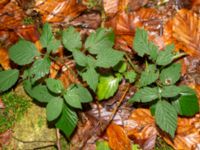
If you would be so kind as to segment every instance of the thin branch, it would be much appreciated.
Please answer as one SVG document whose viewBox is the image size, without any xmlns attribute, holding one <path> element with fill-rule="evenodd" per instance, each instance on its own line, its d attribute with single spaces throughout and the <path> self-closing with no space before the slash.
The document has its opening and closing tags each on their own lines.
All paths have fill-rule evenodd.
<svg viewBox="0 0 200 150">
<path fill-rule="evenodd" d="M 60 139 L 60 133 L 58 128 L 56 128 L 56 139 L 57 137 L 56 141 L 57 149 L 60 150 L 61 150 Z"/>
<path fill-rule="evenodd" d="M 132 62 L 130 58 L 126 53 L 125 56 L 128 62 L 132 68 L 135 72 L 140 74 L 141 72 Z"/>
</svg>

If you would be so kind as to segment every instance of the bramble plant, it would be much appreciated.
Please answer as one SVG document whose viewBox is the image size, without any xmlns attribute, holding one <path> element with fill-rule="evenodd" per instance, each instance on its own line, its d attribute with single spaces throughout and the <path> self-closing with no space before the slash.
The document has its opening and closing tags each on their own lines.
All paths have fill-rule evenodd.
<svg viewBox="0 0 200 150">
<path fill-rule="evenodd" d="M 78 121 L 78 117 L 76 113 L 77 109 L 82 109 L 82 104 L 87 103 L 92 101 L 92 97 L 88 89 L 83 86 L 82 84 L 72 83 L 69 87 L 65 88 L 60 80 L 49 78 L 51 63 L 58 61 L 62 62 L 61 58 L 54 58 L 52 54 L 56 52 L 59 47 L 63 45 L 65 49 L 71 53 L 77 65 L 77 69 L 78 73 L 83 80 L 86 81 L 92 91 L 97 93 L 98 99 L 101 100 L 106 99 L 114 95 L 123 76 L 127 76 L 127 80 L 131 80 L 130 73 L 126 67 L 119 74 L 117 70 L 121 66 L 117 64 L 124 64 L 123 59 L 124 53 L 116 50 L 112 48 L 114 44 L 114 33 L 110 30 L 100 28 L 89 36 L 84 44 L 82 43 L 80 34 L 72 26 L 62 32 L 62 41 L 58 40 L 54 37 L 50 24 L 44 24 L 42 33 L 40 38 L 40 42 L 45 53 L 40 52 L 32 42 L 24 40 L 19 41 L 9 49 L 9 55 L 11 60 L 20 66 L 24 66 L 21 72 L 17 69 L 6 70 L 0 72 L 0 91 L 1 93 L 11 88 L 19 79 L 23 81 L 23 86 L 26 92 L 34 99 L 42 103 L 47 103 L 46 110 L 47 121 L 55 121 L 55 126 L 63 131 L 66 136 L 70 137 L 74 130 Z M 115 68 L 115 75 L 111 72 L 102 75 L 98 70 L 102 68 L 111 68 L 117 65 L 120 66 Z M 66 65 L 66 68 L 73 72 L 74 76 L 76 73 Z M 87 51 L 87 55 L 83 52 L 83 51 Z M 103 90 L 106 86 L 107 90 Z M 81 51 L 84 47 L 86 48 L 82 51 Z"/>
<path fill-rule="evenodd" d="M 198 112 L 199 112 L 199 106 L 197 97 L 194 90 L 186 86 L 181 85 L 179 86 L 175 84 L 180 80 L 181 74 L 181 63 L 176 63 L 173 61 L 185 54 L 179 53 L 174 52 L 174 44 L 167 45 L 164 50 L 160 51 L 159 52 L 158 47 L 151 42 L 148 41 L 148 37 L 147 32 L 143 29 L 137 29 L 134 42 L 133 47 L 137 54 L 142 57 L 146 57 L 145 68 L 141 74 L 137 83 L 139 89 L 129 101 L 130 103 L 139 102 L 150 104 L 150 108 L 151 112 L 155 117 L 156 124 L 164 131 L 171 135 L 171 137 L 174 137 L 177 126 L 177 115 L 186 116 L 192 116 Z"/>
<path fill-rule="evenodd" d="M 82 105 L 93 100 L 91 92 L 97 95 L 99 101 L 107 99 L 111 97 L 115 94 L 122 79 L 126 79 L 129 83 L 133 84 L 138 77 L 140 79 L 134 84 L 140 88 L 137 92 L 128 102 L 148 102 L 154 115 L 155 111 L 156 122 L 160 128 L 168 133 L 173 137 L 177 126 L 177 115 L 191 116 L 199 111 L 198 103 L 196 95 L 194 91 L 188 87 L 175 85 L 178 81 L 180 77 L 180 64 L 173 63 L 175 59 L 179 58 L 182 54 L 173 52 L 173 45 L 168 45 L 163 51 L 159 51 L 157 46 L 148 41 L 147 31 L 141 29 L 137 29 L 133 47 L 140 57 L 146 57 L 146 66 L 144 71 L 140 74 L 136 74 L 135 69 L 130 69 L 129 65 L 132 65 L 129 58 L 128 63 L 124 57 L 125 53 L 114 49 L 114 34 L 112 30 L 103 28 L 99 28 L 88 36 L 83 44 L 80 34 L 72 26 L 63 31 L 61 41 L 55 38 L 50 25 L 44 24 L 40 40 L 43 50 L 42 52 L 37 49 L 34 43 L 24 40 L 19 41 L 9 49 L 9 55 L 11 60 L 20 66 L 23 66 L 21 70 L 15 69 L 0 71 L 0 93 L 6 91 L 16 84 L 18 80 L 23 81 L 23 86 L 28 95 L 34 99 L 42 103 L 46 103 L 46 112 L 47 120 L 55 122 L 55 127 L 63 131 L 67 137 L 70 137 L 76 127 L 78 119 L 77 110 L 82 109 Z M 81 83 L 72 83 L 69 87 L 65 88 L 61 81 L 57 79 L 49 78 L 51 64 L 58 61 L 71 71 L 75 78 L 80 77 L 81 80 L 87 83 L 88 87 L 84 87 Z M 72 56 L 76 64 L 76 70 L 78 74 L 65 64 L 63 58 L 55 58 L 54 54 L 60 46 L 63 46 Z M 106 70 L 104 74 L 101 70 Z"/>
</svg>

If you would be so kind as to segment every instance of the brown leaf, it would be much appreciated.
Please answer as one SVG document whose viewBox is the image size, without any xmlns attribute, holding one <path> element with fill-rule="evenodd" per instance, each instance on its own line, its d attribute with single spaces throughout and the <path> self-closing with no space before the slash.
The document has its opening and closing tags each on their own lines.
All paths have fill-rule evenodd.
<svg viewBox="0 0 200 150">
<path fill-rule="evenodd" d="M 37 2 L 36 0 L 36 6 L 35 4 L 36 10 L 40 12 L 42 16 L 42 21 L 45 22 L 52 22 L 56 23 L 66 21 L 66 22 L 73 19 L 73 18 L 77 17 L 80 13 L 86 9 L 86 7 L 82 5 L 77 3 L 76 0 L 41 0 L 43 1 L 38 0 Z"/>
<path fill-rule="evenodd" d="M 3 48 L 0 48 L 0 64 L 3 68 L 3 69 L 7 70 L 11 68 L 10 63 L 8 52 L 9 51 Z"/>
<path fill-rule="evenodd" d="M 131 139 L 136 143 L 140 145 L 142 149 L 146 150 L 150 150 L 154 148 L 156 140 L 157 135 L 157 131 L 155 125 L 154 119 L 150 113 L 151 112 L 147 109 L 138 109 L 134 110 L 129 118 L 126 122 L 125 126 L 124 126 L 128 136 Z"/>
<path fill-rule="evenodd" d="M 4 147 L 6 146 L 4 145 L 8 145 L 12 136 L 12 131 L 10 130 L 9 130 L 5 131 L 5 132 L 0 134 L 0 149 L 2 145 L 3 148 Z"/>
<path fill-rule="evenodd" d="M 173 141 L 173 143 L 169 138 L 169 137 L 164 136 L 165 141 L 173 147 L 174 149 L 179 150 L 196 150 L 200 149 L 200 114 L 198 114 L 194 117 L 190 118 L 179 118 L 178 121 L 178 126 L 176 135 Z"/>
<path fill-rule="evenodd" d="M 25 15 L 23 11 L 15 2 L 12 1 L 10 2 L 1 9 L 0 10 L 0 21 L 1 27 L 0 25 L 0 30 L 6 30 L 13 29 L 13 30 L 17 28 L 17 27 L 22 25 L 23 17 L 24 19 Z"/>
<path fill-rule="evenodd" d="M 109 146 L 114 150 L 131 150 L 131 144 L 129 138 L 128 138 L 124 129 L 118 125 L 114 124 L 111 124 L 107 129 L 106 133 L 107 133 L 109 140 Z"/>
<path fill-rule="evenodd" d="M 186 53 L 190 55 L 195 56 L 195 55 L 200 56 L 200 19 L 197 14 L 196 14 L 189 10 L 183 9 L 181 10 L 179 10 L 172 20 L 170 20 L 165 24 L 164 37 L 165 41 L 168 43 L 175 43 L 177 49 L 181 49 L 185 51 Z"/>
</svg>

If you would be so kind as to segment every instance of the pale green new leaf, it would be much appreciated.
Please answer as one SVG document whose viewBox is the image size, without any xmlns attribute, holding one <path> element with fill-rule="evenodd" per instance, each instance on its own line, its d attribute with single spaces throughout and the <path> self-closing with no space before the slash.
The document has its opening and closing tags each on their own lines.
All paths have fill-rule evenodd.
<svg viewBox="0 0 200 150">
<path fill-rule="evenodd" d="M 50 59 L 48 57 L 44 57 L 46 58 L 39 59 L 35 61 L 30 70 L 29 74 L 30 74 L 32 78 L 31 77 L 32 82 L 34 82 L 48 74 L 49 74 L 51 63 Z"/>
<path fill-rule="evenodd" d="M 76 87 L 75 87 L 68 89 L 64 94 L 64 98 L 67 103 L 71 106 L 75 108 L 79 108 L 82 109 L 81 100 L 80 102 L 80 97 L 76 91 L 76 89 L 75 91 Z"/>
<path fill-rule="evenodd" d="M 123 58 L 124 53 L 116 50 L 111 49 L 113 48 L 108 48 L 110 49 L 101 50 L 101 54 L 100 52 L 97 56 L 96 66 L 105 68 L 109 68 L 114 66 L 118 64 Z"/>
<path fill-rule="evenodd" d="M 87 69 L 87 70 L 81 74 L 82 77 L 84 81 L 86 81 L 90 88 L 94 91 L 96 91 L 96 86 L 97 88 L 99 75 L 96 71 L 95 68 L 90 67 L 88 68 Z"/>
<path fill-rule="evenodd" d="M 96 150 L 111 150 L 108 144 L 108 142 L 104 141 L 97 141 L 96 144 Z"/>
<path fill-rule="evenodd" d="M 79 31 L 78 33 L 74 27 L 69 27 L 69 28 L 63 31 L 62 39 L 63 41 L 64 47 L 68 49 L 69 51 L 73 52 L 77 50 L 81 50 L 80 49 L 82 46 L 81 37 Z"/>
<path fill-rule="evenodd" d="M 129 98 L 129 103 L 137 102 L 141 102 L 145 103 L 146 102 L 150 102 L 158 98 L 159 96 L 158 88 L 157 87 L 155 88 L 145 87 L 140 89 L 139 88 L 139 92 L 138 90 L 130 100 Z"/>
<path fill-rule="evenodd" d="M 136 30 L 135 37 L 133 43 L 133 47 L 135 51 L 136 51 L 139 56 L 143 57 L 145 55 L 143 54 L 148 54 L 149 47 L 148 42 L 148 35 L 147 31 L 146 31 L 143 29 L 141 29 L 137 28 Z"/>
<path fill-rule="evenodd" d="M 171 86 L 164 86 L 161 93 L 161 96 L 167 98 L 174 97 L 178 95 L 181 91 L 182 90 L 178 87 L 174 85 L 169 85 Z"/>
<path fill-rule="evenodd" d="M 141 77 L 139 81 L 140 88 L 141 87 L 143 87 L 149 85 L 153 83 L 158 79 L 159 75 L 159 71 L 156 70 L 156 66 L 152 64 L 148 65 L 145 69 L 146 70 L 142 72 Z"/>
<path fill-rule="evenodd" d="M 65 135 L 69 138 L 70 136 L 73 132 L 76 126 L 78 121 L 78 117 L 76 113 L 76 112 L 71 109 L 66 105 L 65 106 L 64 104 L 62 113 L 60 117 L 56 123 L 55 125 L 57 129 L 58 128 L 62 131 L 63 131 Z"/>
<path fill-rule="evenodd" d="M 63 107 L 63 99 L 58 97 L 54 99 L 53 99 L 47 104 L 46 111 L 47 120 L 50 121 L 52 121 L 58 118 L 62 111 Z"/>
<path fill-rule="evenodd" d="M 29 64 L 33 61 L 36 56 L 39 56 L 39 52 L 37 50 L 36 46 L 32 43 L 28 41 L 24 40 L 21 40 L 15 44 L 9 49 L 9 53 L 10 59 L 16 63 L 16 64 L 20 65 L 24 65 Z"/>
<path fill-rule="evenodd" d="M 170 133 L 168 134 L 172 136 L 170 137 L 174 137 L 177 126 L 177 113 L 175 109 L 171 104 L 166 101 L 159 101 L 156 106 L 155 114 L 156 124 L 164 131 L 168 133 Z"/>
<path fill-rule="evenodd" d="M 54 93 L 59 94 L 64 90 L 64 88 L 62 82 L 60 80 L 51 78 L 47 78 L 49 79 L 46 79 L 46 83 L 49 90 Z"/>
<path fill-rule="evenodd" d="M 174 84 L 180 79 L 181 75 L 181 64 L 177 63 L 176 63 L 174 64 L 173 64 L 166 68 L 162 70 L 160 75 L 160 79 L 163 85 L 170 85 Z"/>
<path fill-rule="evenodd" d="M 0 71 L 0 93 L 5 91 L 12 87 L 17 81 L 19 77 L 19 71 L 17 69 L 13 69 L 13 70 Z"/>
<path fill-rule="evenodd" d="M 124 77 L 131 83 L 133 83 L 135 80 L 137 75 L 135 71 L 132 70 L 124 73 Z"/>
<path fill-rule="evenodd" d="M 99 81 L 97 88 L 97 94 L 98 100 L 102 100 L 107 99 L 113 96 L 117 90 L 119 85 L 119 79 L 114 77 L 115 76 L 109 75 L 107 76 L 100 76 Z"/>
<path fill-rule="evenodd" d="M 174 45 L 170 44 L 172 45 L 167 45 L 165 49 L 159 52 L 158 56 L 156 60 L 156 64 L 163 66 L 170 64 L 173 60 L 173 54 L 172 53 L 174 49 Z"/>
<path fill-rule="evenodd" d="M 114 34 L 112 30 L 104 29 L 105 28 L 100 28 L 96 30 L 96 32 L 90 34 L 90 35 L 87 39 L 85 43 L 85 47 L 90 53 L 95 54 L 101 53 L 102 50 L 104 50 L 112 48 L 114 44 Z"/>
<path fill-rule="evenodd" d="M 121 60 L 118 64 L 113 67 L 113 70 L 119 72 L 120 73 L 124 73 L 127 69 L 127 63 L 126 63 L 122 61 Z"/>
</svg>

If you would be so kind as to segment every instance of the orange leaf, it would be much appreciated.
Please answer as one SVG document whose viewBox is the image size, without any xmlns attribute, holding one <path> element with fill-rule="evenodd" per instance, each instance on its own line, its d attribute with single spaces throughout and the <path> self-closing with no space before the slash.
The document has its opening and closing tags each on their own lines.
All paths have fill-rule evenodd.
<svg viewBox="0 0 200 150">
<path fill-rule="evenodd" d="M 11 68 L 10 63 L 8 52 L 6 49 L 0 48 L 0 64 L 3 68 L 3 69 L 7 70 Z"/>
<path fill-rule="evenodd" d="M 77 3 L 76 0 L 46 0 L 40 1 L 38 0 L 36 3 L 36 10 L 40 12 L 42 15 L 42 21 L 45 22 L 57 22 L 68 21 L 76 17 L 83 11 L 87 8 L 86 7 L 82 5 Z"/>
<path fill-rule="evenodd" d="M 125 132 L 125 130 L 121 127 L 115 124 L 111 124 L 107 129 L 107 133 L 109 140 L 109 145 L 112 149 L 113 150 L 131 150 L 131 145 L 130 141 Z"/>
</svg>

